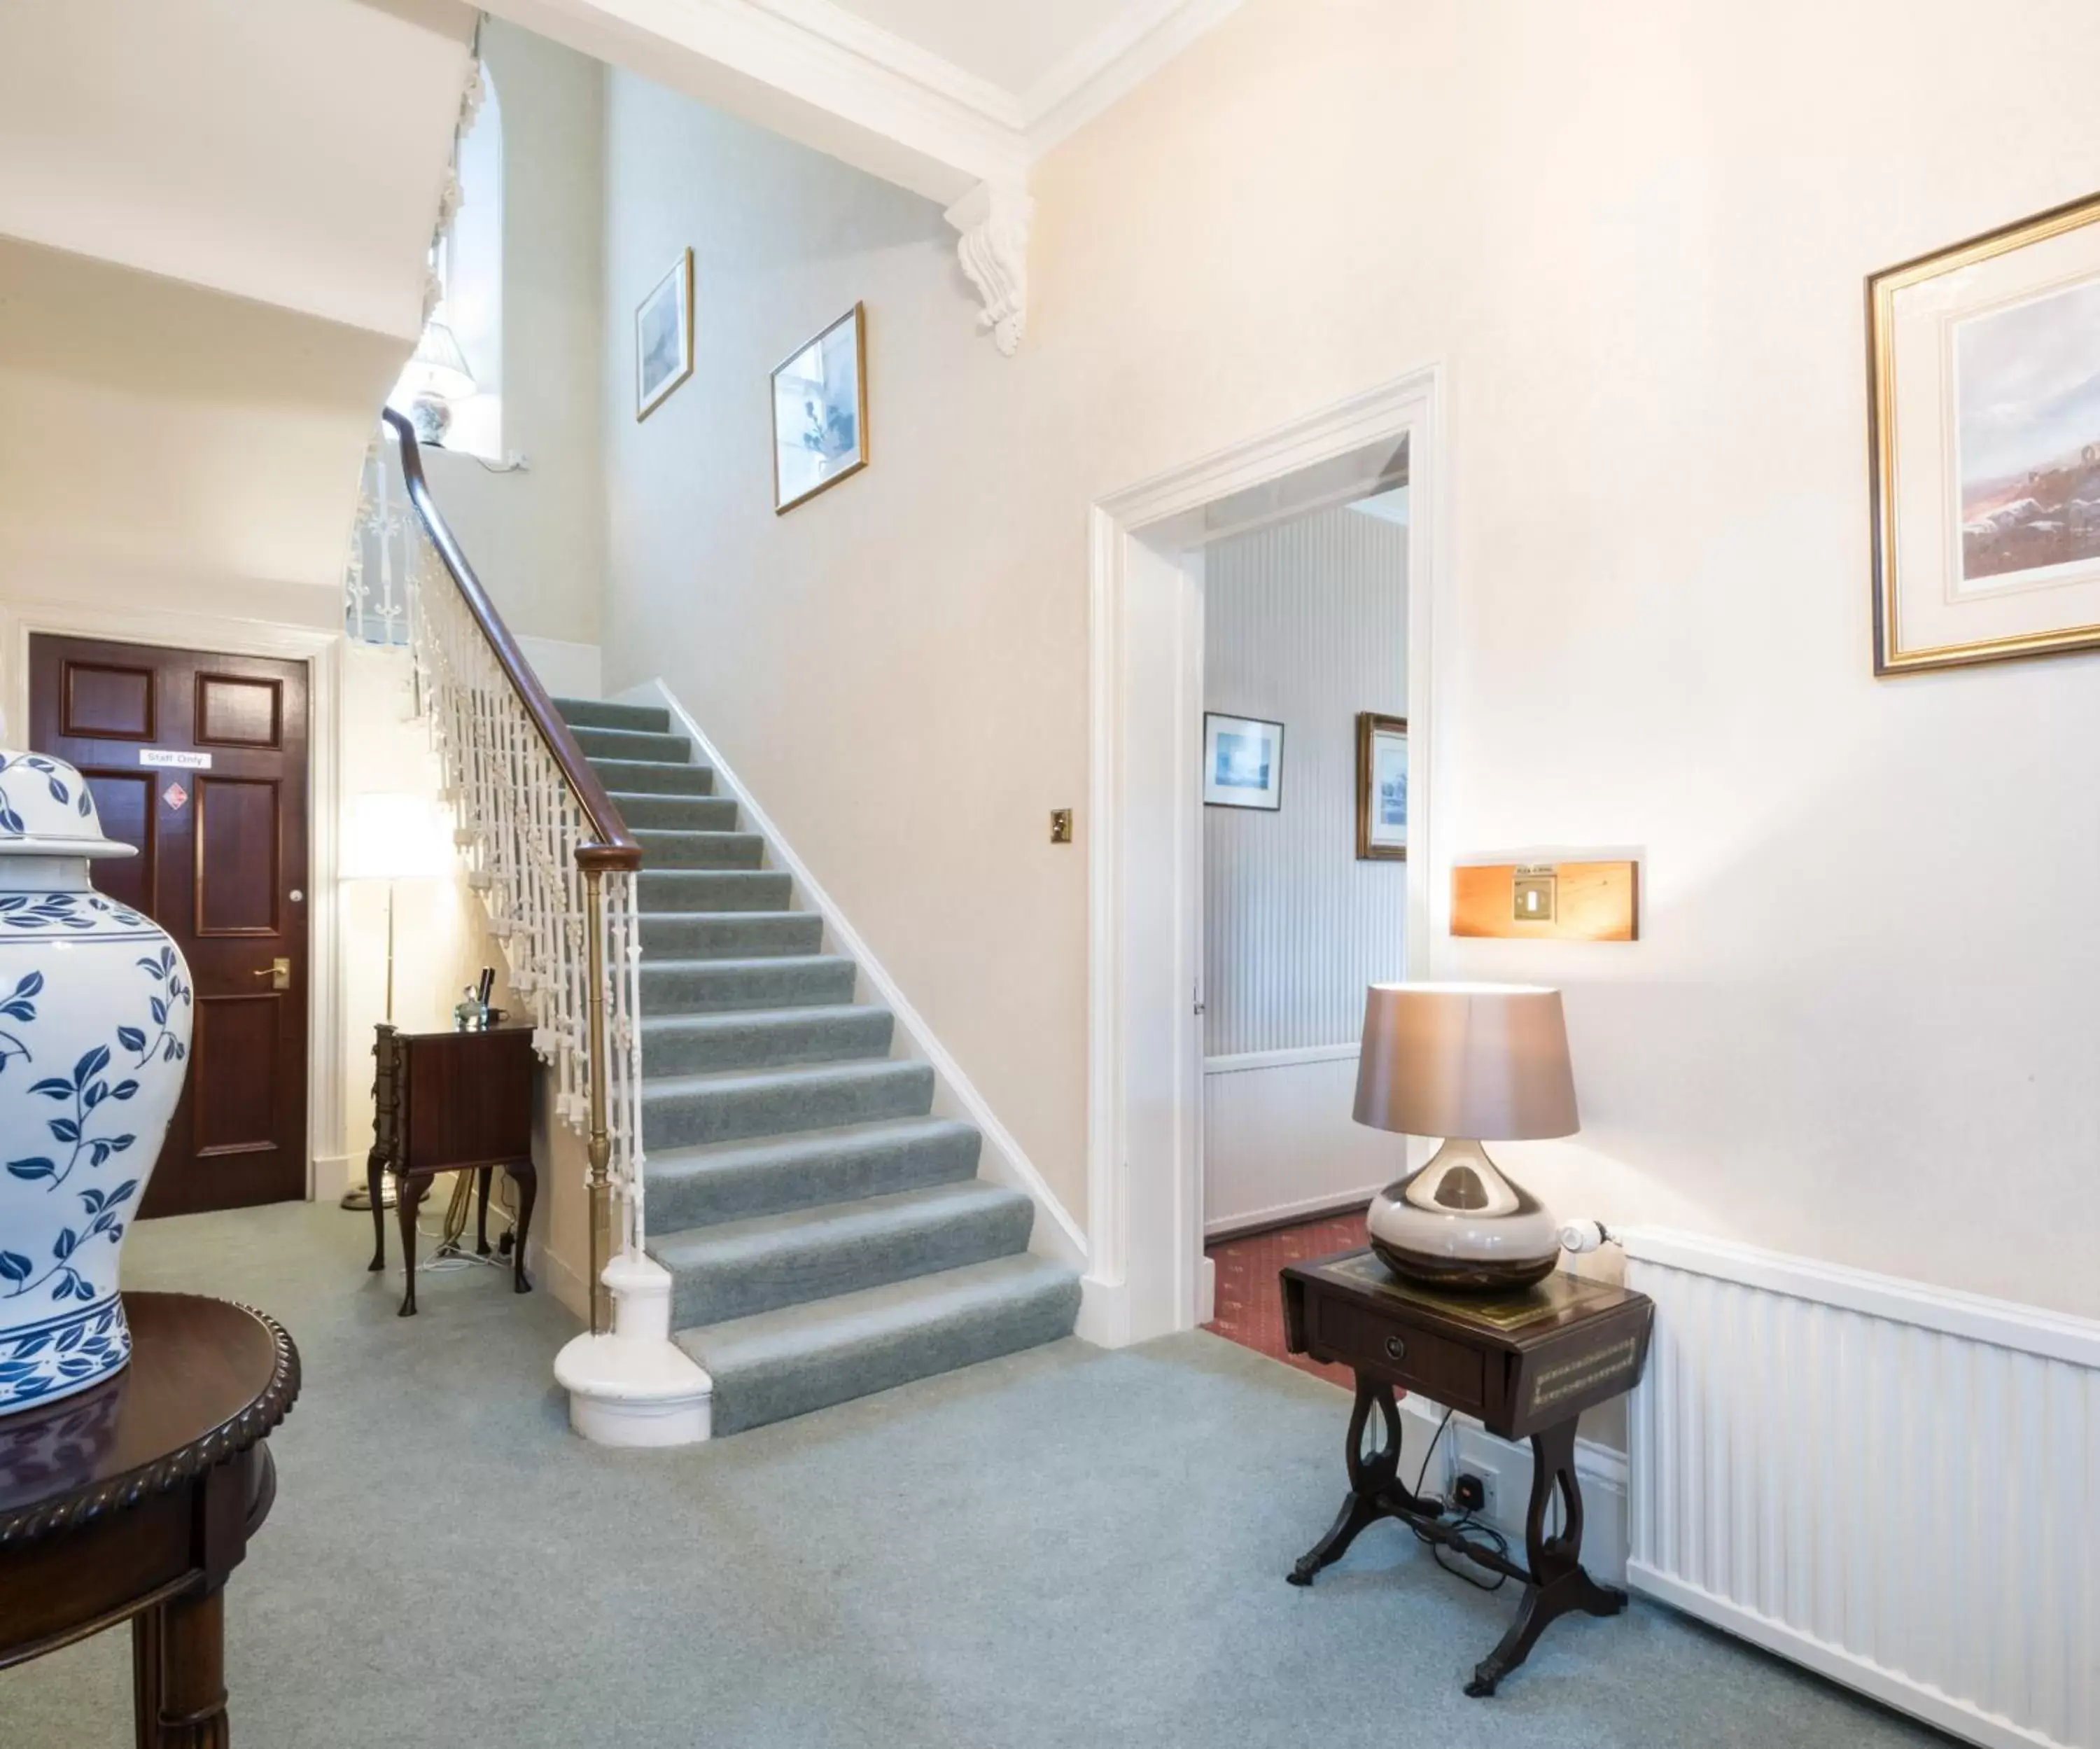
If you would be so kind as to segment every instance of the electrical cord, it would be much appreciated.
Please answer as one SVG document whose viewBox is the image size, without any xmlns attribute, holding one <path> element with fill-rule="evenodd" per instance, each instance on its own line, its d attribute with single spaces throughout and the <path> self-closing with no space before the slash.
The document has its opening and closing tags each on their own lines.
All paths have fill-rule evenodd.
<svg viewBox="0 0 2100 1749">
<path fill-rule="evenodd" d="M 1457 1566 L 1445 1557 L 1445 1544 L 1411 1524 L 1410 1528 L 1418 1541 L 1431 1546 L 1432 1558 L 1440 1567 L 1476 1588 L 1490 1592 L 1499 1589 L 1506 1582 L 1507 1575 L 1498 1574 L 1491 1582 L 1474 1576 L 1471 1562 Z M 1469 1533 L 1477 1533 L 1479 1547 L 1492 1548 L 1497 1554 L 1507 1558 L 1508 1540 L 1501 1532 L 1468 1512 L 1459 1517 L 1449 1527 L 1454 1534 L 1470 1539 Z M 1420 1465 L 1414 1494 L 1417 1500 L 1422 1499 L 1427 1473 L 1436 1450 L 1455 1411 L 1447 1408 L 1433 1435 Z"/>
</svg>

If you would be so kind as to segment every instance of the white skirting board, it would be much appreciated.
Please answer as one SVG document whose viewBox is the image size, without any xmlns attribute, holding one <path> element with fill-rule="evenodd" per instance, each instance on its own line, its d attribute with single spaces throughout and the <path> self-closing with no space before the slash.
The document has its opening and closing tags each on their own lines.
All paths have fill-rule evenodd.
<svg viewBox="0 0 2100 1749">
<path fill-rule="evenodd" d="M 1694 1236 L 1647 1231 L 1625 1235 L 1628 1283 L 1656 1301 L 1656 1338 L 1630 1423 L 1630 1585 L 1958 1736 L 1996 1749 L 2095 1749 L 2100 1743 L 2100 1323 Z"/>
<path fill-rule="evenodd" d="M 1204 1222 L 1207 1238 L 1282 1222 L 1368 1201 L 1381 1186 L 1405 1171 L 1405 1146 L 1400 1138 L 1354 1124 L 1352 1112 L 1359 1044 L 1208 1058 L 1204 1063 Z"/>
</svg>

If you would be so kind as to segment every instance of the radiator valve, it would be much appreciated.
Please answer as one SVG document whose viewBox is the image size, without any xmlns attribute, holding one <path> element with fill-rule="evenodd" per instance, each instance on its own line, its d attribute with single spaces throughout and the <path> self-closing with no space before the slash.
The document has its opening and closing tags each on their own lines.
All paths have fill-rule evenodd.
<svg viewBox="0 0 2100 1749">
<path fill-rule="evenodd" d="M 1616 1242 L 1613 1237 L 1600 1222 L 1588 1218 L 1564 1221 L 1559 1229 L 1559 1240 L 1564 1249 L 1570 1253 L 1582 1254 L 1597 1250 L 1604 1244 Z"/>
</svg>

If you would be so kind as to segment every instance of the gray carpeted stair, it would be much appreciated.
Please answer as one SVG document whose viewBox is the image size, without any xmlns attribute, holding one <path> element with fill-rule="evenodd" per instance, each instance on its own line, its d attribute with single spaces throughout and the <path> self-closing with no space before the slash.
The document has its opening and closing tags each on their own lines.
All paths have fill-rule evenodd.
<svg viewBox="0 0 2100 1749">
<path fill-rule="evenodd" d="M 1035 1212 L 1028 1198 L 976 1178 L 982 1137 L 970 1124 L 930 1115 L 935 1078 L 927 1064 L 893 1057 L 893 1018 L 880 1005 L 854 1001 L 858 969 L 850 958 L 824 952 L 822 917 L 794 909 L 792 877 L 769 867 L 763 837 L 742 829 L 735 800 L 713 795 L 713 778 L 662 709 L 558 699 L 557 704 L 646 851 L 641 880 L 642 1101 L 651 1253 L 672 1273 L 677 1338 L 714 1377 L 713 1430 L 730 1433 L 1070 1334 L 1080 1292 L 1074 1273 L 1026 1252 Z"/>
</svg>

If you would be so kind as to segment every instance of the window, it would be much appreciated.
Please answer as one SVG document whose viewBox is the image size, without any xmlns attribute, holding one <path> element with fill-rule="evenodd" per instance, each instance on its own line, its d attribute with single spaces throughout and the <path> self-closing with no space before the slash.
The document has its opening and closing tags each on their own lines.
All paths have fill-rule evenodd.
<svg viewBox="0 0 2100 1749">
<path fill-rule="evenodd" d="M 415 354 L 389 398 L 389 405 L 412 417 L 425 444 L 473 454 L 491 461 L 502 460 L 502 302 L 504 170 L 501 108 L 496 86 L 483 68 L 483 98 L 470 129 L 457 141 L 455 160 L 461 199 L 450 227 L 434 245 L 431 260 L 442 290 Z"/>
</svg>

